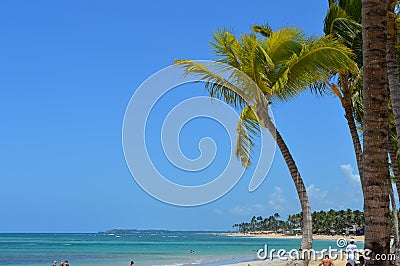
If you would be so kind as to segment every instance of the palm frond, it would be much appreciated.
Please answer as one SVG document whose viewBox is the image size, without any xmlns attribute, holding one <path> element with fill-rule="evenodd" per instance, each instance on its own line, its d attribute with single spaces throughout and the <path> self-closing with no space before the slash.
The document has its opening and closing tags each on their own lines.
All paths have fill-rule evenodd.
<svg viewBox="0 0 400 266">
<path fill-rule="evenodd" d="M 270 37 L 273 32 L 271 28 L 268 24 L 263 24 L 265 25 L 253 25 L 251 28 L 253 32 L 258 33 L 262 35 L 267 38 Z"/>
<path fill-rule="evenodd" d="M 361 23 L 361 19 L 362 1 L 360 0 L 340 0 L 338 3 L 338 4 L 346 13 L 351 19 L 359 23 Z"/>
<path fill-rule="evenodd" d="M 362 64 L 362 25 L 351 19 L 347 18 L 338 18 L 333 21 L 331 27 L 331 34 L 335 37 L 341 42 L 349 48 L 353 50 L 356 55 L 356 60 L 359 66 L 363 65 Z"/>
<path fill-rule="evenodd" d="M 297 95 L 316 82 L 328 80 L 332 73 L 339 73 L 358 72 L 357 66 L 352 59 L 352 51 L 330 36 L 325 36 L 304 45 L 302 51 L 298 54 L 294 53 L 282 68 L 281 68 L 277 79 L 272 87 L 273 94 L 277 96 L 279 99 L 286 100 Z"/>
<path fill-rule="evenodd" d="M 310 89 L 311 93 L 318 96 L 322 96 L 330 93 L 330 87 L 328 83 L 328 81 L 318 81 L 312 84 L 311 83 Z"/>
<path fill-rule="evenodd" d="M 250 107 L 246 105 L 243 109 L 240 115 L 237 127 L 237 134 L 238 134 L 237 138 L 235 154 L 240 159 L 243 166 L 247 167 L 251 165 L 251 159 L 253 152 L 255 144 L 255 138 L 260 137 L 260 126 L 254 113 Z"/>
<path fill-rule="evenodd" d="M 210 70 L 206 65 L 190 60 L 180 60 L 173 63 L 175 65 L 183 67 L 185 71 L 185 75 L 193 74 L 199 77 L 201 81 L 204 81 L 211 97 L 217 98 L 221 98 L 226 102 L 234 106 L 239 106 L 243 107 L 237 126 L 237 132 L 238 134 L 236 146 L 236 156 L 240 159 L 242 164 L 246 167 L 250 166 L 251 158 L 255 142 L 255 138 L 260 135 L 260 125 L 255 114 L 240 95 L 235 92 L 241 91 L 246 92 L 244 88 L 253 85 L 251 84 L 247 84 L 247 80 L 251 81 L 250 77 L 247 79 L 236 76 L 231 73 L 226 79 L 223 74 L 231 70 L 228 66 L 220 64 L 216 65 L 217 69 L 214 71 Z"/>
<path fill-rule="evenodd" d="M 206 65 L 190 60 L 178 60 L 174 62 L 174 65 L 183 67 L 185 71 L 185 75 L 193 74 L 199 77 L 200 81 L 205 82 L 205 86 L 211 98 L 216 98 L 224 100 L 227 103 L 235 107 L 242 107 L 246 105 L 245 101 L 238 93 L 234 92 L 240 90 L 233 84 L 223 77 L 224 72 L 220 72 L 221 70 L 217 73 L 209 69 Z"/>
<path fill-rule="evenodd" d="M 354 46 L 359 43 L 355 42 L 360 39 L 362 31 L 362 25 L 351 19 L 347 18 L 338 18 L 333 21 L 331 25 L 331 29 L 330 33 L 332 34 L 341 41 L 348 47 L 350 48 L 354 47 Z M 359 49 L 363 47 L 357 46 L 356 46 L 358 50 Z"/>
<path fill-rule="evenodd" d="M 339 18 L 349 18 L 345 10 L 336 4 L 330 6 L 324 20 L 324 32 L 326 35 L 331 34 L 331 28 L 333 21 Z"/>
<path fill-rule="evenodd" d="M 274 68 L 274 64 L 268 54 L 263 47 L 259 45 L 259 41 L 254 34 L 245 34 L 240 36 L 240 52 L 238 53 L 240 58 L 240 66 L 237 68 L 251 78 L 259 87 L 265 94 L 269 94 L 270 92 L 269 88 L 270 82 L 267 75 L 270 70 Z"/>
<path fill-rule="evenodd" d="M 364 108 L 363 100 L 363 96 L 362 89 L 358 89 L 352 96 L 353 107 L 354 113 L 354 118 L 357 124 L 358 130 L 358 131 L 362 133 L 363 129 Z"/>
<path fill-rule="evenodd" d="M 303 32 L 299 29 L 291 27 L 283 28 L 272 33 L 268 39 L 266 39 L 263 45 L 265 51 L 269 54 L 271 59 L 276 64 L 288 58 L 292 53 L 296 53 L 300 52 L 302 47 L 302 43 L 304 43 L 306 39 L 304 36 Z"/>
<path fill-rule="evenodd" d="M 219 58 L 217 60 L 224 63 L 228 64 L 234 67 L 238 68 L 240 64 L 239 59 L 236 54 L 239 49 L 240 49 L 240 45 L 238 41 L 234 35 L 226 29 L 222 29 L 214 32 L 213 37 L 214 41 L 211 41 L 210 44 L 212 49 L 216 54 Z"/>
</svg>

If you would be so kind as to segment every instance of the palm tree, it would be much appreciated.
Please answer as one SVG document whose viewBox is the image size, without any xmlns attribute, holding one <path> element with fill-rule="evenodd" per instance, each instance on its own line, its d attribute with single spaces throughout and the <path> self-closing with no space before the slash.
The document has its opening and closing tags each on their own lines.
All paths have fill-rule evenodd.
<svg viewBox="0 0 400 266">
<path fill-rule="evenodd" d="M 399 166 L 398 153 L 397 134 L 394 121 L 394 116 L 392 108 L 389 103 L 389 117 L 388 148 L 388 154 L 390 161 L 389 165 L 391 177 L 387 182 L 388 194 L 392 210 L 397 210 L 395 197 L 392 186 L 396 186 L 398 193 L 400 193 L 400 170 Z M 364 109 L 362 99 L 358 96 L 362 95 L 358 92 L 359 93 L 355 94 L 354 101 L 357 110 L 355 118 L 359 126 L 358 128 L 361 132 L 363 129 L 363 125 Z M 393 211 L 394 243 L 393 248 L 397 255 L 400 251 L 398 250 L 399 244 L 399 223 L 397 213 L 396 211 Z M 400 265 L 400 256 L 396 256 L 396 265 Z"/>
<path fill-rule="evenodd" d="M 393 177 L 392 181 L 397 188 L 398 194 L 400 191 L 400 180 L 399 161 L 397 156 L 400 131 L 400 90 L 399 71 L 397 53 L 398 41 L 397 30 L 398 30 L 396 21 L 397 17 L 395 11 L 397 1 L 389 0 L 388 2 L 387 25 L 387 34 L 386 53 L 387 71 L 391 105 L 391 112 L 389 112 L 390 119 L 389 120 L 389 155 Z M 397 215 L 397 211 L 396 203 L 391 182 L 389 182 L 389 193 L 394 217 L 393 221 L 394 225 L 394 247 L 397 254 L 399 245 L 399 223 Z"/>
<path fill-rule="evenodd" d="M 255 231 L 256 227 L 256 223 L 257 221 L 256 216 L 253 216 L 251 220 L 251 228 L 253 232 Z"/>
<path fill-rule="evenodd" d="M 361 14 L 361 0 L 340 0 L 336 1 L 329 1 L 329 8 L 324 21 L 324 31 L 326 35 L 333 35 L 351 50 L 357 56 L 353 59 L 357 65 L 357 71 L 353 73 L 338 74 L 334 73 L 331 79 L 333 82 L 320 88 L 328 87 L 333 94 L 337 96 L 341 103 L 344 110 L 349 130 L 351 135 L 361 182 L 363 188 L 365 184 L 362 171 L 362 148 L 354 116 L 355 112 L 354 107 L 353 97 L 362 90 L 362 37 Z"/>
<path fill-rule="evenodd" d="M 244 166 L 249 166 L 254 144 L 254 138 L 259 133 L 260 125 L 265 127 L 273 136 L 283 156 L 296 188 L 301 205 L 303 221 L 303 233 L 301 245 L 301 249 L 310 249 L 312 245 L 312 223 L 310 206 L 305 186 L 296 164 L 282 136 L 270 119 L 267 110 L 269 104 L 275 100 L 279 101 L 288 99 L 299 94 L 313 84 L 321 80 L 326 80 L 330 75 L 330 71 L 345 73 L 356 68 L 354 62 L 350 59 L 351 51 L 329 36 L 318 39 L 306 38 L 298 29 L 290 28 L 283 28 L 275 32 L 265 26 L 252 26 L 253 31 L 259 33 L 264 37 L 260 37 L 254 33 L 241 35 L 239 41 L 231 32 L 223 30 L 214 33 L 214 41 L 210 44 L 219 57 L 217 61 L 228 65 L 243 72 L 255 82 L 264 95 L 265 100 L 257 106 L 252 106 L 246 103 L 238 93 L 244 89 L 233 84 L 204 65 L 190 60 L 180 60 L 175 63 L 184 67 L 187 73 L 193 73 L 201 77 L 206 83 L 206 87 L 211 97 L 221 98 L 231 105 L 242 109 L 237 131 L 238 135 L 236 154 Z"/>
<path fill-rule="evenodd" d="M 262 224 L 263 220 L 262 216 L 258 216 L 257 219 L 257 226 L 256 226 L 258 231 L 261 231 L 262 229 Z"/>
<path fill-rule="evenodd" d="M 390 200 L 393 213 L 394 238 L 394 243 L 393 247 L 398 253 L 399 241 L 399 222 L 397 213 L 397 209 L 395 197 L 392 185 L 396 186 L 398 193 L 400 188 L 400 176 L 399 161 L 397 157 L 398 151 L 397 133 L 395 125 L 394 118 L 393 108 L 390 108 L 392 106 L 389 106 L 389 119 L 388 147 L 390 163 L 390 169 L 391 177 L 388 183 L 389 193 Z M 396 257 L 400 260 L 399 256 Z"/>
<path fill-rule="evenodd" d="M 394 123 L 394 116 L 393 111 L 392 113 L 390 109 L 389 116 L 389 142 L 388 146 L 390 162 L 390 167 L 391 167 L 394 179 L 394 185 L 395 183 L 397 190 L 399 196 L 400 194 L 400 175 L 399 152 L 398 144 L 397 139 L 397 135 L 396 129 Z"/>
<path fill-rule="evenodd" d="M 394 116 L 394 123 L 397 134 L 397 143 L 400 143 L 400 90 L 399 71 L 397 53 L 398 53 L 397 49 L 398 45 L 397 37 L 397 27 L 395 9 L 397 1 L 392 0 L 388 0 L 387 25 L 387 34 L 386 51 L 387 73 L 390 94 L 391 102 L 392 107 Z"/>
<path fill-rule="evenodd" d="M 279 231 L 278 230 L 279 224 L 278 218 L 280 217 L 279 213 L 274 213 L 273 218 L 274 216 L 275 226 L 275 232 Z"/>
<path fill-rule="evenodd" d="M 388 144 L 388 110 L 387 79 L 386 54 L 387 12 L 387 1 L 362 0 L 362 23 L 363 27 L 362 31 L 363 41 L 363 64 L 364 68 L 363 81 L 364 114 L 363 129 L 363 163 L 362 168 L 365 180 L 364 195 L 365 233 L 365 248 L 372 251 L 370 255 L 373 259 L 376 254 L 388 254 L 390 244 L 389 201 L 387 183 L 389 178 L 387 142 Z M 388 265 L 388 261 L 376 260 L 369 260 L 366 265 Z"/>
<path fill-rule="evenodd" d="M 337 1 L 330 1 L 330 7 L 325 20 L 325 33 L 337 36 L 346 46 L 350 48 L 358 55 L 356 61 L 360 69 L 362 69 L 362 62 L 360 58 L 362 47 L 361 2 L 360 0 L 339 0 Z M 397 108 L 400 108 L 400 86 L 398 74 L 397 55 L 397 41 L 394 9 L 396 1 L 388 1 L 388 34 L 386 46 L 386 58 L 388 69 L 388 77 L 391 96 Z M 367 185 L 363 174 L 362 165 L 362 159 L 363 155 L 356 127 L 353 118 L 359 119 L 359 124 L 362 128 L 363 111 L 362 100 L 354 110 L 352 116 L 350 107 L 352 98 L 359 100 L 362 93 L 362 86 L 356 85 L 355 90 L 351 90 L 346 105 L 342 103 L 344 107 L 352 138 L 357 160 L 363 191 Z M 393 145 L 389 140 L 389 148 L 393 171 L 397 173 L 399 162 L 396 155 L 397 145 Z M 388 192 L 391 199 L 392 209 L 396 210 L 396 206 L 392 187 L 390 181 L 384 181 L 387 182 Z M 398 220 L 394 218 L 395 239 L 398 239 Z M 398 193 L 400 188 L 400 175 L 395 175 L 395 177 Z M 397 139 L 396 128 L 394 127 L 393 135 L 395 136 L 393 143 L 397 143 Z M 339 81 L 344 80 L 340 75 Z M 354 80 L 354 76 L 349 78 Z M 353 102 L 353 106 L 358 104 Z M 359 109 L 357 114 L 355 109 Z M 400 114 L 398 118 L 400 122 Z M 398 241 L 395 241 L 397 246 Z"/>
</svg>

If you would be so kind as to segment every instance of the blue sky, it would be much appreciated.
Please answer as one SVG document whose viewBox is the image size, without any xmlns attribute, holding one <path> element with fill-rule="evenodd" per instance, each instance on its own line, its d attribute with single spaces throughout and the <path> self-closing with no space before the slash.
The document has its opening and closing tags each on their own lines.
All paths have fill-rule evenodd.
<svg viewBox="0 0 400 266">
<path fill-rule="evenodd" d="M 287 1 L 283 4 L 278 1 L 203 1 L 195 4 L 184 1 L 151 2 L 141 1 L 1 1 L 0 6 L 0 94 L 0 118 L 2 122 L 0 144 L 0 212 L 0 232 L 93 232 L 114 228 L 193 230 L 229 230 L 232 224 L 250 219 L 254 215 L 269 215 L 277 211 L 283 216 L 300 210 L 294 187 L 281 155 L 277 152 L 269 174 L 259 189 L 251 193 L 247 189 L 250 179 L 246 174 L 229 193 L 215 202 L 197 207 L 176 207 L 156 200 L 141 189 L 131 176 L 124 159 L 121 140 L 123 117 L 130 98 L 138 86 L 152 74 L 169 65 L 177 58 L 214 59 L 208 43 L 214 30 L 221 28 L 231 28 L 236 34 L 248 32 L 252 24 L 268 22 L 275 28 L 283 26 L 298 26 L 308 34 L 322 35 L 322 23 L 328 1 L 312 0 L 307 5 L 300 1 Z M 280 103 L 273 107 L 276 123 L 294 156 L 307 186 L 313 210 L 349 208 L 363 208 L 353 149 L 343 112 L 337 99 L 330 97 L 317 97 L 307 93 L 287 103 Z M 206 136 L 214 137 L 221 150 L 225 149 L 224 133 L 212 122 L 198 120 L 184 128 L 181 141 L 182 149 L 189 157 L 198 155 L 196 140 Z M 200 87 L 190 90 L 178 90 L 166 99 L 181 100 L 205 93 Z M 153 161 L 163 161 L 155 140 L 152 155 Z M 156 122 L 149 130 L 157 137 Z M 155 114 L 155 119 L 163 119 Z"/>
</svg>

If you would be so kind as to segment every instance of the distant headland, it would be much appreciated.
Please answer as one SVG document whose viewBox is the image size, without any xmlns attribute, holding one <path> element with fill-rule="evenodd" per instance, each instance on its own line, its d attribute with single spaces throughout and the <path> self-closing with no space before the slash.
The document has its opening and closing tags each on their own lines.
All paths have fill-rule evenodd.
<svg viewBox="0 0 400 266">
<path fill-rule="evenodd" d="M 97 232 L 100 234 L 128 234 L 147 233 L 163 233 L 170 232 L 170 230 L 163 230 L 149 229 L 145 230 L 133 229 L 111 229 L 109 230 Z"/>
</svg>

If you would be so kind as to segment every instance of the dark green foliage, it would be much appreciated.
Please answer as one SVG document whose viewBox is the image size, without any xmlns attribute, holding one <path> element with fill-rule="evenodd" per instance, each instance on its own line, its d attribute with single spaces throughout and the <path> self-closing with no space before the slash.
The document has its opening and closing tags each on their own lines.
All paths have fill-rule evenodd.
<svg viewBox="0 0 400 266">
<path fill-rule="evenodd" d="M 357 232 L 362 232 L 364 228 L 364 213 L 358 210 L 334 210 L 332 209 L 328 211 L 320 211 L 312 213 L 313 227 L 313 234 L 324 234 L 328 235 L 333 234 L 355 234 Z M 299 233 L 299 231 L 302 227 L 302 213 L 298 213 L 293 215 L 289 215 L 286 220 L 279 219 L 280 215 L 277 213 L 266 218 L 253 216 L 250 222 L 243 222 L 232 226 L 242 233 L 260 231 L 269 231 L 293 234 Z"/>
</svg>

